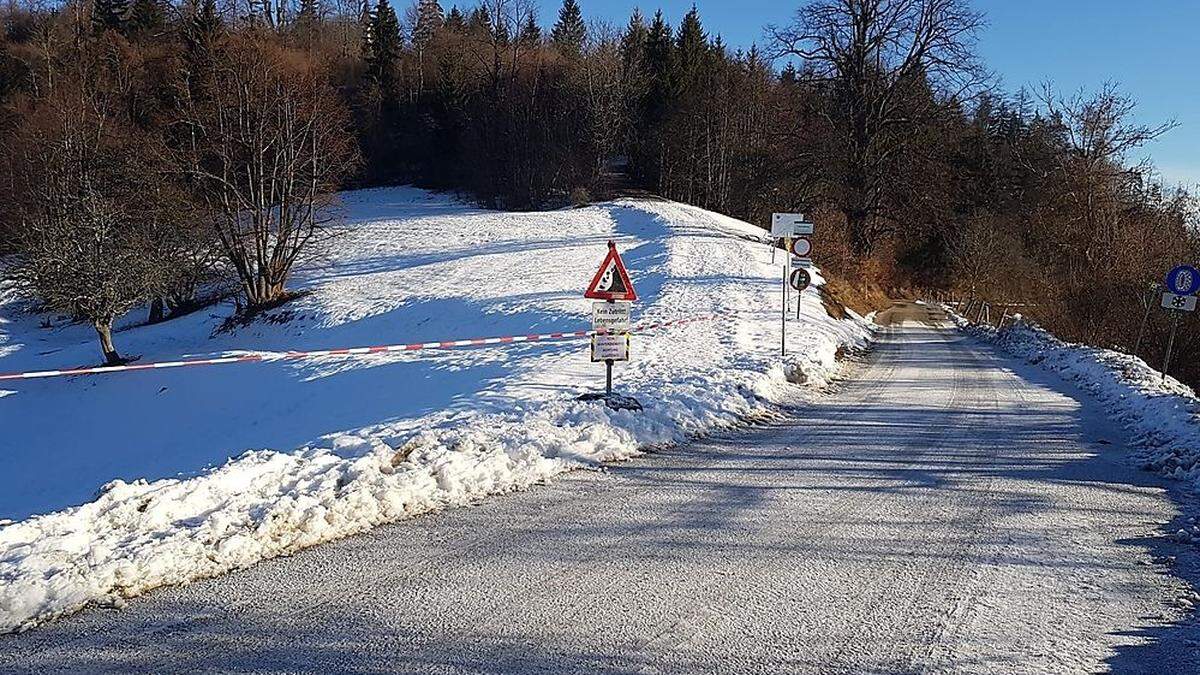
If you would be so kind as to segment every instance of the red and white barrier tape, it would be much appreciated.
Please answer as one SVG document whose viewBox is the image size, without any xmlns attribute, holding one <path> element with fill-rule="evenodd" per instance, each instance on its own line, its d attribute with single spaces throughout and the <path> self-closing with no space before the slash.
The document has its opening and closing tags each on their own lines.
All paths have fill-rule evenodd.
<svg viewBox="0 0 1200 675">
<path fill-rule="evenodd" d="M 89 375 L 136 371 L 281 360 L 296 360 L 334 356 L 357 356 L 374 354 L 431 350 L 441 350 L 496 345 L 573 340 L 591 337 L 601 333 L 597 331 L 575 331 L 433 342 L 338 349 L 279 352 L 267 352 L 207 359 L 183 360 L 138 364 L 0 374 L 0 381 L 47 378 L 80 375 Z M 671 321 L 643 324 L 634 327 L 631 332 L 635 333 L 717 319 L 716 314 Z"/>
</svg>

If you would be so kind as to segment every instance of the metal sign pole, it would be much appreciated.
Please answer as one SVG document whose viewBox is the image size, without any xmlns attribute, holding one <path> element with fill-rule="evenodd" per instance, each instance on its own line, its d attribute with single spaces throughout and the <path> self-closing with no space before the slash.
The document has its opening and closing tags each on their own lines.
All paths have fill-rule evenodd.
<svg viewBox="0 0 1200 675">
<path fill-rule="evenodd" d="M 1146 299 L 1145 304 L 1146 305 L 1144 314 L 1140 324 L 1133 352 L 1133 356 L 1137 356 L 1140 352 L 1140 347 L 1143 339 L 1153 303 L 1153 297 Z"/>
<path fill-rule="evenodd" d="M 785 263 L 782 267 L 783 280 L 781 291 L 782 304 L 781 309 L 781 356 L 786 356 L 786 318 L 788 309 L 787 298 L 787 287 L 788 283 L 787 272 L 787 266 Z"/>
<path fill-rule="evenodd" d="M 612 394 L 612 383 L 613 367 L 614 361 L 611 359 L 606 359 L 606 397 L 611 398 Z M 616 303 L 612 300 L 608 300 L 607 304 L 611 305 Z"/>
<path fill-rule="evenodd" d="M 784 280 L 785 304 L 783 310 L 785 318 L 790 310 L 790 298 L 791 294 L 790 281 L 791 270 L 790 259 L 790 255 L 786 255 L 784 263 L 785 269 Z"/>
<path fill-rule="evenodd" d="M 1173 312 L 1173 317 L 1171 330 L 1166 352 L 1163 369 L 1163 380 L 1165 381 L 1168 376 L 1168 372 L 1173 350 L 1180 313 L 1178 312 Z"/>
</svg>

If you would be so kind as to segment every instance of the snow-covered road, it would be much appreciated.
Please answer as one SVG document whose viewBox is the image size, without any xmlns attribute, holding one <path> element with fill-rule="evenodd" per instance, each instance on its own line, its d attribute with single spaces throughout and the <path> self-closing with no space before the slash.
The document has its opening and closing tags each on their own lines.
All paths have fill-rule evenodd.
<svg viewBox="0 0 1200 675">
<path fill-rule="evenodd" d="M 601 472 L 578 472 L 531 491 L 487 500 L 482 505 L 403 522 L 220 578 L 135 599 L 122 611 L 92 610 L 20 635 L 0 636 L 0 671 L 203 670 L 469 672 L 901 672 L 1094 672 L 1113 664 L 1136 667 L 1141 642 L 1180 618 L 1174 602 L 1189 593 L 1183 581 L 1164 573 L 1145 541 L 1179 513 L 1156 478 L 1121 464 L 1123 436 L 1093 405 L 1077 401 L 1068 387 L 953 330 L 900 322 L 847 381 L 798 409 L 793 420 L 665 451 Z M 1166 672 L 1163 661 L 1153 661 L 1145 672 Z"/>
</svg>

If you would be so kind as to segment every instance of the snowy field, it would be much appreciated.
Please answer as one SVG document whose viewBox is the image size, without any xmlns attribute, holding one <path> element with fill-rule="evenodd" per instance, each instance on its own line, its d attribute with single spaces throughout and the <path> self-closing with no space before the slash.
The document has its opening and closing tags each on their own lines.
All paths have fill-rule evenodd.
<svg viewBox="0 0 1200 675">
<path fill-rule="evenodd" d="M 634 336 L 632 363 L 616 367 L 617 388 L 646 405 L 644 413 L 616 412 L 574 398 L 603 387 L 603 367 L 590 363 L 585 342 L 283 361 L 0 383 L 4 470 L 0 478 L 0 529 L 0 631 L 19 629 L 93 603 L 114 603 L 157 587 L 211 576 L 392 521 L 528 486 L 569 470 L 630 457 L 646 447 L 672 443 L 773 412 L 796 396 L 795 380 L 818 386 L 835 375 L 838 348 L 864 346 L 869 335 L 864 321 L 830 319 L 813 287 L 804 293 L 801 320 L 792 319 L 788 359 L 779 359 L 779 271 L 757 227 L 698 209 L 668 202 L 623 201 L 577 210 L 526 214 L 483 211 L 416 189 L 379 189 L 345 194 L 348 227 L 337 233 L 332 253 L 304 266 L 291 286 L 310 293 L 280 311 L 289 318 L 219 334 L 215 330 L 233 309 L 224 305 L 156 326 L 137 326 L 145 311 L 124 319 L 116 338 L 120 351 L 153 361 L 578 330 L 590 325 L 590 304 L 581 294 L 612 239 L 618 243 L 640 295 L 634 321 L 660 321 L 718 314 L 719 319 Z M 92 329 L 33 312 L 10 285 L 0 281 L 0 373 L 94 365 L 100 358 Z"/>
</svg>

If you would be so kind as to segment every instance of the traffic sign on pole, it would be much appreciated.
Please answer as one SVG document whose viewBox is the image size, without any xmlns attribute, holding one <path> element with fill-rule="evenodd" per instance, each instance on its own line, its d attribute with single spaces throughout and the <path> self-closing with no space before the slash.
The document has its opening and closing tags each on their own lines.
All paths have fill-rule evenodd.
<svg viewBox="0 0 1200 675">
<path fill-rule="evenodd" d="M 607 254 L 584 294 L 586 298 L 605 301 L 593 304 L 593 324 L 597 334 L 593 336 L 591 346 L 591 361 L 606 363 L 605 391 L 604 398 L 611 407 L 619 397 L 614 397 L 612 392 L 613 366 L 615 362 L 630 360 L 630 326 L 631 302 L 638 299 L 631 280 L 614 242 L 609 241 Z M 640 409 L 639 403 L 626 401 L 620 405 Z"/>
<path fill-rule="evenodd" d="M 1179 296 L 1195 295 L 1200 289 L 1200 271 L 1189 265 L 1180 265 L 1169 272 L 1166 281 L 1166 287 L 1172 293 Z"/>
</svg>

